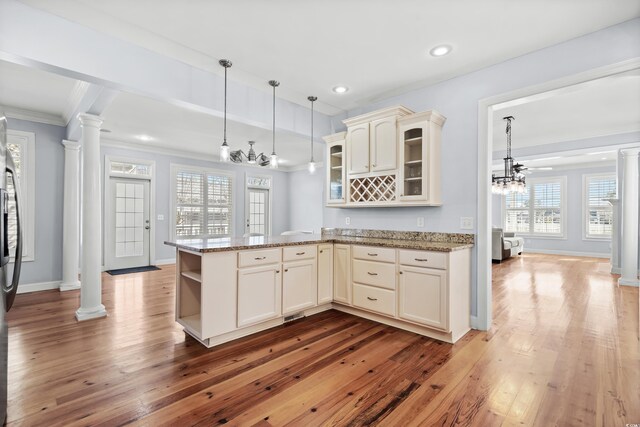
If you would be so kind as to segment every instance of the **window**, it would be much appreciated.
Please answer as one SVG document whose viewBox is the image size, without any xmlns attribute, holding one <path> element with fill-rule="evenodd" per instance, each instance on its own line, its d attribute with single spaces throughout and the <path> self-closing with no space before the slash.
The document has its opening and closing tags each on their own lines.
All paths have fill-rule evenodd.
<svg viewBox="0 0 640 427">
<path fill-rule="evenodd" d="M 583 195 L 584 203 L 585 222 L 584 237 L 587 239 L 607 239 L 611 238 L 613 218 L 613 212 L 611 204 L 602 199 L 616 198 L 617 179 L 615 175 L 584 175 L 584 191 Z"/>
<path fill-rule="evenodd" d="M 213 170 L 172 165 L 172 198 L 174 205 L 173 211 L 174 217 L 174 237 L 179 238 L 214 237 L 226 237 L 232 235 L 232 178 L 227 174 Z"/>
<path fill-rule="evenodd" d="M 35 147 L 35 134 L 30 132 L 24 132 L 12 130 L 7 130 L 7 148 L 13 158 L 16 169 L 17 179 L 20 185 L 22 199 L 21 203 L 22 207 L 23 247 L 23 261 L 34 261 L 35 244 L 34 240 L 35 216 L 35 169 L 34 165 Z M 14 189 L 9 175 L 7 175 L 7 191 L 9 195 L 9 212 L 8 233 L 9 245 L 13 257 L 17 240 L 16 208 L 14 194 Z"/>
<path fill-rule="evenodd" d="M 565 208 L 566 178 L 556 178 L 532 179 L 528 182 L 524 193 L 509 193 L 505 198 L 504 231 L 536 236 L 557 237 L 565 237 Z"/>
<path fill-rule="evenodd" d="M 140 177 L 150 177 L 152 174 L 152 163 L 136 163 L 123 161 L 111 160 L 109 162 L 110 171 L 110 175 L 115 176 Z"/>
</svg>

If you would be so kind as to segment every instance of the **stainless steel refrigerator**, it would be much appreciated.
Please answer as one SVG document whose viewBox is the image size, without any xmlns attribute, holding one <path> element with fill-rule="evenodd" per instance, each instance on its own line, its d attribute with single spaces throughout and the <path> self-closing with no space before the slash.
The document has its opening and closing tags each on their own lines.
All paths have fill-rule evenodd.
<svg viewBox="0 0 640 427">
<path fill-rule="evenodd" d="M 7 147 L 7 122 L 4 114 L 0 111 L 0 240 L 1 244 L 0 255 L 0 282 L 2 298 L 0 306 L 0 422 L 5 422 L 7 413 L 8 339 L 8 328 L 5 317 L 6 313 L 12 306 L 17 290 L 21 267 L 22 257 L 21 196 L 13 159 Z M 11 278 L 9 278 L 10 268 L 9 264 L 11 255 L 9 245 L 9 221 L 10 215 L 15 215 L 15 221 L 12 217 L 11 225 L 15 226 L 16 238 L 14 260 Z M 8 179 L 13 185 L 13 195 L 15 199 L 10 201 L 10 194 L 7 190 Z M 10 214 L 10 206 L 14 208 Z"/>
</svg>

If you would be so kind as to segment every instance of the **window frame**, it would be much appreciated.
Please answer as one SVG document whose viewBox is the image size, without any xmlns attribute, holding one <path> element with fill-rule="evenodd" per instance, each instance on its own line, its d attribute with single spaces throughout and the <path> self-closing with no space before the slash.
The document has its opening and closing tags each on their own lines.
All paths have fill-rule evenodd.
<svg viewBox="0 0 640 427">
<path fill-rule="evenodd" d="M 584 174 L 583 177 L 582 200 L 582 239 L 585 241 L 611 241 L 611 235 L 607 236 L 603 236 L 589 235 L 588 230 L 589 201 L 588 194 L 588 182 L 590 178 L 595 178 L 610 177 L 616 182 L 616 197 L 617 199 L 618 181 L 618 177 L 616 172 L 610 172 L 608 173 L 604 173 Z M 610 210 L 613 210 L 612 205 Z"/>
<path fill-rule="evenodd" d="M 35 261 L 35 166 L 35 133 L 15 130 L 11 129 L 7 129 L 7 144 L 16 144 L 21 146 L 21 157 L 20 176 L 19 181 L 22 192 L 22 207 L 23 249 L 22 262 L 29 262 Z M 14 261 L 12 256 L 10 263 Z"/>
<path fill-rule="evenodd" d="M 173 241 L 177 240 L 176 226 L 177 192 L 177 173 L 182 171 L 185 172 L 195 172 L 223 176 L 229 178 L 231 185 L 231 213 L 229 223 L 230 234 L 226 236 L 217 236 L 217 238 L 229 238 L 233 236 L 235 223 L 234 218 L 236 211 L 235 182 L 235 178 L 233 174 L 227 171 L 211 168 L 180 164 L 170 163 L 170 219 L 171 223 L 170 228 L 170 235 Z M 191 238 L 204 238 L 205 234 L 200 236 Z M 182 239 L 188 239 L 190 238 L 180 237 Z"/>
<path fill-rule="evenodd" d="M 554 176 L 550 177 L 527 178 L 526 186 L 529 193 L 529 232 L 515 232 L 519 236 L 540 239 L 548 239 L 567 240 L 567 176 Z M 536 184 L 553 183 L 560 182 L 560 221 L 561 233 L 557 234 L 534 232 L 535 214 L 535 205 L 534 201 L 535 195 L 533 189 Z M 508 210 L 506 200 L 506 195 L 502 197 L 502 226 L 504 231 L 507 232 L 506 222 Z"/>
</svg>

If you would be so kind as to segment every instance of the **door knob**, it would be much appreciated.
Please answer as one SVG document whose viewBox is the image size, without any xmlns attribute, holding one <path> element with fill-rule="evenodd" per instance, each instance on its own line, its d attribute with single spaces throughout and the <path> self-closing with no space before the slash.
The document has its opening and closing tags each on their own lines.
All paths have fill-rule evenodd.
<svg viewBox="0 0 640 427">
<path fill-rule="evenodd" d="M 145 227 L 146 230 L 149 230 L 150 228 L 149 224 L 148 226 L 147 224 Z"/>
</svg>

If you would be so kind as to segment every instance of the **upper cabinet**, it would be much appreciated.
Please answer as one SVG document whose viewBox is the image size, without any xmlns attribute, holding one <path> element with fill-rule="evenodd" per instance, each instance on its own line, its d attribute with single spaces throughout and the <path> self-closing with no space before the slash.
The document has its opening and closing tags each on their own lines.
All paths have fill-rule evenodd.
<svg viewBox="0 0 640 427">
<path fill-rule="evenodd" d="M 401 106 L 376 111 L 344 120 L 348 131 L 326 137 L 328 154 L 327 171 L 327 205 L 343 207 L 404 206 L 437 206 L 441 204 L 440 161 L 441 129 L 446 119 L 436 111 L 417 113 Z M 335 157 L 338 152 L 341 156 L 339 163 Z"/>
<path fill-rule="evenodd" d="M 327 171 L 326 175 L 327 181 L 326 192 L 327 204 L 344 204 L 346 199 L 345 191 L 346 167 L 345 162 L 346 158 L 345 149 L 345 140 L 346 132 L 341 132 L 336 134 L 327 136 L 323 138 L 326 141 L 327 153 L 326 157 L 327 161 Z"/>
</svg>

